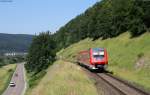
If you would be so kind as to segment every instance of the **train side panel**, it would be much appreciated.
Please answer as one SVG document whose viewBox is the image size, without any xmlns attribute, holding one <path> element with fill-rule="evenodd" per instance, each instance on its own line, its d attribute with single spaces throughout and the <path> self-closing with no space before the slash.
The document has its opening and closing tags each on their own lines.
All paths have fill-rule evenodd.
<svg viewBox="0 0 150 95">
<path fill-rule="evenodd" d="M 79 52 L 77 57 L 77 61 L 82 64 L 88 66 L 90 63 L 90 54 L 88 49 L 87 51 L 83 51 Z"/>
</svg>

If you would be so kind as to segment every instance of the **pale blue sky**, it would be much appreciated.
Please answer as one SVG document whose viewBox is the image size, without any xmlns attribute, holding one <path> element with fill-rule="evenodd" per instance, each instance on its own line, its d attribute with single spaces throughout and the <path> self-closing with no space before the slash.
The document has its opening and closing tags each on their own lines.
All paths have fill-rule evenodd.
<svg viewBox="0 0 150 95">
<path fill-rule="evenodd" d="M 4 33 L 23 34 L 37 34 L 42 31 L 46 31 L 49 30 L 52 32 L 54 32 L 64 25 L 73 18 L 82 13 L 88 8 L 90 7 L 98 1 L 99 0 L 13 0 L 13 2 L 0 2 L 0 33 Z"/>
</svg>

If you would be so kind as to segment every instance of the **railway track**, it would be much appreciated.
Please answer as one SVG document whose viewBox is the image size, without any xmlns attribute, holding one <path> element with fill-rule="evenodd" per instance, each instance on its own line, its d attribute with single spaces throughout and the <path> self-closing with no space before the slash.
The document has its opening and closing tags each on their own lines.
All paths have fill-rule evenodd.
<svg viewBox="0 0 150 95">
<path fill-rule="evenodd" d="M 105 95 L 150 95 L 150 93 L 145 91 L 145 90 L 139 88 L 130 83 L 119 78 L 109 73 L 104 72 L 102 73 L 95 73 L 91 72 L 88 68 L 85 68 L 85 67 L 80 64 L 78 64 L 82 67 L 83 67 L 83 68 L 86 72 L 90 72 L 92 74 L 96 74 L 94 75 L 98 77 L 96 78 L 100 78 L 101 80 L 102 81 L 109 85 L 110 87 L 108 88 L 112 89 L 117 90 L 115 91 L 119 93 L 115 94 L 117 93 L 113 94 L 110 93 Z M 106 89 L 108 90 L 110 89 Z M 100 83 L 100 80 L 99 81 Z"/>
<path fill-rule="evenodd" d="M 96 75 L 100 77 L 98 78 L 100 78 L 115 89 L 122 95 L 150 95 L 149 93 L 142 90 L 136 87 L 135 87 L 132 85 L 114 76 L 110 74 L 103 73 L 99 73 Z"/>
</svg>

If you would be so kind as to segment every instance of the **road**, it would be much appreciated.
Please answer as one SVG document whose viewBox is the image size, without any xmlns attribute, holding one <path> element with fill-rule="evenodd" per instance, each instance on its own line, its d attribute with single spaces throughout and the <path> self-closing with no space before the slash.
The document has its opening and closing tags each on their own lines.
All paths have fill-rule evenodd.
<svg viewBox="0 0 150 95">
<path fill-rule="evenodd" d="M 1 95 L 23 95 L 25 88 L 25 84 L 26 84 L 25 80 L 24 76 L 25 78 L 24 73 L 25 73 L 24 70 L 24 63 L 20 63 L 22 64 L 17 64 L 16 70 L 15 71 L 12 77 L 11 82 L 13 82 L 17 85 L 14 87 L 12 87 L 8 86 L 4 93 Z M 18 74 L 18 76 L 14 75 L 17 74 Z"/>
</svg>

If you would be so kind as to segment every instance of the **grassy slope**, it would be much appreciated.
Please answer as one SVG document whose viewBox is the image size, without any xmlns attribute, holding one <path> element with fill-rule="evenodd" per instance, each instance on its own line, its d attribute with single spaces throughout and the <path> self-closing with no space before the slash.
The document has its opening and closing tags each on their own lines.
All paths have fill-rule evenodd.
<svg viewBox="0 0 150 95">
<path fill-rule="evenodd" d="M 92 47 L 103 47 L 107 49 L 109 54 L 109 70 L 112 70 L 114 73 L 115 74 L 133 82 L 137 83 L 144 86 L 149 89 L 150 89 L 150 67 L 150 33 L 146 33 L 140 36 L 141 37 L 132 38 L 131 40 L 129 33 L 125 33 L 115 38 L 113 38 L 105 40 L 101 40 L 101 39 L 94 41 L 91 40 L 93 39 L 86 39 L 74 44 L 67 48 L 60 51 L 57 55 L 61 56 L 63 58 L 74 60 L 77 53 L 78 52 L 82 50 L 85 50 Z"/>
<path fill-rule="evenodd" d="M 4 66 L 0 68 L 0 95 L 1 95 L 1 94 L 7 86 L 10 80 L 16 66 L 17 65 L 12 64 L 10 65 Z"/>
<path fill-rule="evenodd" d="M 61 61 L 56 61 L 47 71 L 47 73 L 39 83 L 39 84 L 31 89 L 29 88 L 26 94 L 27 95 L 97 95 L 97 93 L 93 83 L 79 67 L 74 64 L 73 64 L 66 62 L 59 60 Z"/>
</svg>

